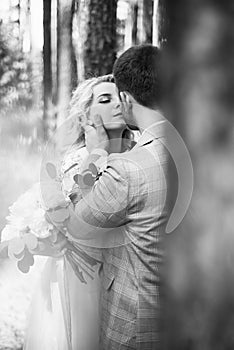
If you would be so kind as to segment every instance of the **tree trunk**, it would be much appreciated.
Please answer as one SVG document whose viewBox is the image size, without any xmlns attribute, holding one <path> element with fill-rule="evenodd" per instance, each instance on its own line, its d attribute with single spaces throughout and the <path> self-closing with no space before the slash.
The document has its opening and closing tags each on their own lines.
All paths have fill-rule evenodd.
<svg viewBox="0 0 234 350">
<path fill-rule="evenodd" d="M 75 75 L 74 79 L 75 81 L 73 84 L 73 70 L 74 64 L 72 64 L 74 58 L 72 38 L 72 28 L 73 12 L 74 0 L 58 0 L 57 7 L 57 125 L 59 125 L 66 119 L 67 115 L 67 111 L 69 104 L 71 96 L 72 87 L 77 83 Z"/>
<path fill-rule="evenodd" d="M 32 96 L 32 102 L 35 108 L 40 108 L 41 103 L 44 99 L 44 81 L 43 83 L 44 76 L 44 72 L 42 80 L 42 73 L 44 69 L 44 64 L 42 56 L 40 51 L 37 47 L 37 42 L 33 36 L 32 25 L 31 26 L 32 21 L 33 3 L 31 0 L 27 0 L 28 4 L 28 27 L 29 33 L 30 49 L 29 53 L 30 61 L 30 69 Z M 41 122 L 41 127 L 40 134 L 44 133 L 44 129 Z M 44 107 L 43 109 L 43 121 L 44 119 Z M 41 8 L 43 5 L 41 3 Z"/>
<path fill-rule="evenodd" d="M 168 294 L 167 303 L 167 349 L 180 350 L 207 350 L 230 349 L 234 347 L 233 329 L 234 325 L 233 315 L 234 305 L 234 282 L 233 269 L 234 263 L 233 212 L 234 195 L 233 176 L 234 171 L 233 150 L 234 125 L 233 120 L 234 101 L 233 97 L 234 77 L 233 63 L 234 59 L 234 37 L 233 0 L 222 2 L 218 0 L 183 0 L 177 1 L 165 0 L 166 10 L 170 24 L 165 35 L 167 41 L 163 72 L 166 94 L 165 105 L 166 114 L 177 128 L 185 140 L 193 160 L 194 174 L 194 192 L 190 209 L 182 223 L 168 239 L 168 254 L 170 258 L 167 271 L 167 288 Z"/>
<path fill-rule="evenodd" d="M 128 11 L 127 18 L 125 23 L 124 40 L 124 50 L 126 50 L 133 45 L 136 45 L 138 41 L 137 39 L 138 25 L 137 27 L 138 19 L 138 2 L 136 1 L 130 1 L 128 4 Z"/>
<path fill-rule="evenodd" d="M 78 72 L 79 80 L 93 76 L 104 75 L 112 72 L 113 64 L 116 58 L 117 45 L 116 24 L 116 20 L 117 0 L 81 0 L 79 7 L 79 41 L 78 64 L 79 68 Z"/>
<path fill-rule="evenodd" d="M 19 35 L 18 33 L 19 39 L 19 49 L 22 50 L 22 23 L 21 19 L 22 16 L 21 1 L 22 0 L 18 0 L 18 6 L 17 4 L 18 14 L 18 27 Z"/>
<path fill-rule="evenodd" d="M 165 17 L 165 15 L 163 11 L 164 1 L 162 0 L 154 0 L 153 3 L 153 7 L 152 30 L 152 43 L 155 47 L 156 46 L 160 47 L 163 41 L 162 37 L 161 39 L 162 25 L 162 21 Z"/>
<path fill-rule="evenodd" d="M 163 0 L 154 0 L 157 6 L 157 12 L 156 16 L 158 37 L 158 44 L 161 48 L 163 46 L 166 41 L 165 34 L 166 36 L 166 26 L 168 26 L 168 17 L 166 13 L 166 8 L 165 1 Z M 165 27 L 165 31 L 164 29 Z"/>
<path fill-rule="evenodd" d="M 20 0 L 18 0 L 16 4 L 16 2 L 9 2 L 9 8 L 12 13 L 14 13 L 14 17 L 12 19 L 10 15 L 10 17 L 9 20 L 12 26 L 12 40 L 13 38 L 15 42 L 15 46 L 17 46 L 17 49 L 21 50 L 22 49 L 21 24 L 21 7 Z M 16 14 L 17 11 L 17 16 Z"/>
<path fill-rule="evenodd" d="M 44 34 L 43 57 L 44 70 L 43 79 L 43 84 L 44 88 L 43 97 L 44 104 L 43 111 L 43 119 L 44 139 L 46 140 L 49 135 L 49 130 L 53 127 L 52 124 L 53 117 L 52 112 L 52 78 L 51 55 L 51 0 L 43 0 L 43 22 Z"/>
<path fill-rule="evenodd" d="M 132 30 L 133 26 L 132 15 L 132 9 L 131 4 L 128 4 L 128 8 L 127 17 L 125 22 L 124 39 L 124 50 L 126 50 L 130 47 L 132 46 Z"/>
<path fill-rule="evenodd" d="M 153 1 L 151 0 L 138 0 L 138 8 L 137 12 L 138 16 L 137 21 L 137 37 L 138 43 L 142 44 L 145 43 L 152 43 L 152 32 L 153 6 Z"/>
<path fill-rule="evenodd" d="M 26 38 L 27 44 L 26 51 L 30 53 L 31 53 L 32 48 L 31 27 L 31 0 L 27 0 L 26 7 L 26 15 L 25 26 L 24 41 Z"/>
<path fill-rule="evenodd" d="M 152 31 L 153 27 L 152 27 L 153 9 L 153 1 L 151 0 L 143 0 L 143 24 L 144 38 L 144 42 L 147 43 L 152 43 Z"/>
<path fill-rule="evenodd" d="M 73 33 L 74 23 L 75 17 L 74 19 L 76 8 L 76 0 L 72 0 L 71 19 L 72 23 L 71 24 L 71 69 L 72 73 L 71 88 L 72 91 L 77 87 L 78 79 L 77 65 L 75 49 L 73 39 Z"/>
<path fill-rule="evenodd" d="M 52 77 L 53 93 L 52 91 L 53 97 L 53 104 L 56 105 L 57 101 L 57 52 L 57 0 L 50 0 L 52 1 L 51 6 L 51 51 L 52 73 Z"/>
<path fill-rule="evenodd" d="M 137 3 L 133 3 L 131 4 L 132 12 L 132 24 L 133 22 L 132 29 L 132 44 L 135 45 L 138 43 L 137 38 L 137 30 L 138 26 L 137 28 L 138 12 L 138 3 L 136 2 Z"/>
</svg>

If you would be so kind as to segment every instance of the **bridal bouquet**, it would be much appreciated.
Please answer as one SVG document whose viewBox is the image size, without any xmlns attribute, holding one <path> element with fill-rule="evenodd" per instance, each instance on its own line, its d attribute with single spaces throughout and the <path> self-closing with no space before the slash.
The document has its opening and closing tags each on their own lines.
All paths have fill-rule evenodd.
<svg viewBox="0 0 234 350">
<path fill-rule="evenodd" d="M 53 187 L 49 183 L 45 184 L 48 188 L 43 187 L 47 197 L 42 199 L 41 190 L 42 184 L 36 184 L 26 192 L 19 197 L 16 201 L 9 209 L 10 214 L 7 218 L 7 224 L 3 230 L 1 235 L 0 252 L 0 258 L 7 257 L 17 262 L 18 269 L 26 274 L 34 263 L 34 253 L 46 250 L 48 253 L 42 255 L 50 255 L 50 250 L 53 251 L 53 247 L 60 243 L 65 252 L 64 257 L 69 262 L 78 278 L 84 283 L 86 283 L 83 273 L 92 278 L 93 266 L 100 262 L 89 255 L 81 249 L 77 243 L 70 241 L 66 238 L 66 231 L 63 227 L 63 223 L 69 216 L 68 206 L 71 202 L 68 196 L 64 201 L 64 194 L 62 193 L 60 180 L 56 179 L 56 171 L 54 165 L 48 164 L 48 171 L 53 181 Z M 51 220 L 54 216 L 55 221 L 61 223 L 58 228 L 53 224 Z M 57 256 L 61 256 L 60 251 Z"/>
</svg>

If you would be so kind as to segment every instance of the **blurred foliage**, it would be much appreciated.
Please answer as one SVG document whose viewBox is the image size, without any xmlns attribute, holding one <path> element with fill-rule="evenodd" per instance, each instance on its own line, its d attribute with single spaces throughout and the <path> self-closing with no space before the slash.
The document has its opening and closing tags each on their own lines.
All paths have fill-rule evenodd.
<svg viewBox="0 0 234 350">
<path fill-rule="evenodd" d="M 32 92 L 30 78 L 30 63 L 28 57 L 22 51 L 18 44 L 13 47 L 9 44 L 9 25 L 4 27 L 4 25 L 0 23 L 0 63 L 1 61 L 0 70 L 0 104 L 1 112 L 5 112 L 14 107 L 19 107 L 24 109 L 30 107 L 32 103 Z"/>
</svg>

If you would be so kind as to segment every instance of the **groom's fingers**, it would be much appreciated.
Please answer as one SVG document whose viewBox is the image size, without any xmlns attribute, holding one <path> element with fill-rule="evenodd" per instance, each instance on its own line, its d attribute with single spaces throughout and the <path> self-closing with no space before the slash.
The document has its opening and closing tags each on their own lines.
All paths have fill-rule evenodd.
<svg viewBox="0 0 234 350">
<path fill-rule="evenodd" d="M 126 103 L 126 97 L 124 93 L 125 92 L 120 92 L 119 94 L 121 102 L 124 103 Z"/>
<path fill-rule="evenodd" d="M 59 246 L 58 247 L 48 243 L 45 244 L 44 242 L 38 242 L 38 246 L 36 247 L 37 248 L 29 251 L 35 255 L 50 256 L 48 257 L 58 258 L 62 257 L 65 253 L 66 252 L 65 248 L 66 249 L 63 245 Z"/>
<path fill-rule="evenodd" d="M 124 92 L 120 92 L 119 94 L 122 106 L 122 108 L 125 114 L 128 114 L 132 108 L 132 102 L 130 100 L 129 96 Z"/>
<path fill-rule="evenodd" d="M 67 243 L 68 243 L 66 238 L 64 236 L 64 239 L 62 241 L 52 244 L 52 246 L 55 250 L 56 251 L 62 252 L 64 249 L 65 248 L 66 248 Z"/>
</svg>

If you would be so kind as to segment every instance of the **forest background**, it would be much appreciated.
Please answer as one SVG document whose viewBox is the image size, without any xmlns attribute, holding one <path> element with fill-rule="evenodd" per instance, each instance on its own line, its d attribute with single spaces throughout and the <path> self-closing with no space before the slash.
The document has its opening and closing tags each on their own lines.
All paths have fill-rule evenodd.
<svg viewBox="0 0 234 350">
<path fill-rule="evenodd" d="M 79 82 L 88 77 L 110 73 L 116 57 L 131 45 L 142 43 L 152 43 L 162 48 L 164 56 L 162 75 L 164 79 L 164 114 L 178 130 L 185 141 L 192 158 L 194 170 L 194 192 L 189 210 L 179 227 L 166 238 L 167 263 L 165 267 L 165 289 L 166 293 L 165 318 L 165 348 L 171 350 L 208 350 L 233 349 L 234 345 L 234 247 L 233 223 L 234 213 L 234 120 L 233 116 L 234 102 L 234 1 L 204 0 L 43 0 L 3 0 L 0 4 L 0 207 L 0 231 L 4 227 L 8 208 L 21 194 L 39 179 L 40 160 L 46 142 L 58 125 L 66 119 L 71 92 Z M 26 314 L 33 286 L 36 279 L 36 273 L 23 277 L 9 261 L 1 261 L 0 266 L 0 349 L 22 349 Z"/>
</svg>

